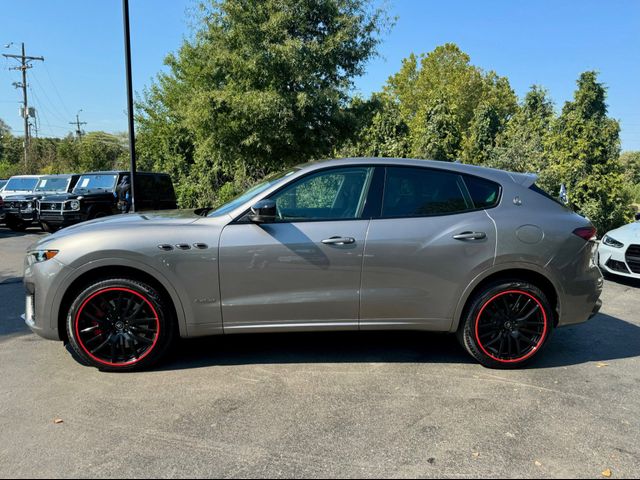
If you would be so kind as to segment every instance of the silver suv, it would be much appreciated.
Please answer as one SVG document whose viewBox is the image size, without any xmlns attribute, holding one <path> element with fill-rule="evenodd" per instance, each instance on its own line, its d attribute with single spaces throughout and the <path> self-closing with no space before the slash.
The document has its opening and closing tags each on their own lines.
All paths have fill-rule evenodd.
<svg viewBox="0 0 640 480">
<path fill-rule="evenodd" d="M 366 158 L 335 160 L 310 164 L 273 176 L 217 210 L 206 209 L 123 215 L 95 220 L 67 228 L 36 243 L 26 257 L 26 323 L 42 337 L 69 342 L 81 360 L 102 370 L 121 371 L 148 367 L 162 357 L 177 335 L 184 337 L 255 332 L 407 329 L 456 333 L 465 349 L 485 366 L 503 368 L 521 367 L 540 353 L 556 327 L 587 321 L 598 310 L 603 277 L 594 262 L 595 230 L 586 219 L 566 209 L 535 186 L 535 176 L 457 164 L 419 160 Z"/>
</svg>

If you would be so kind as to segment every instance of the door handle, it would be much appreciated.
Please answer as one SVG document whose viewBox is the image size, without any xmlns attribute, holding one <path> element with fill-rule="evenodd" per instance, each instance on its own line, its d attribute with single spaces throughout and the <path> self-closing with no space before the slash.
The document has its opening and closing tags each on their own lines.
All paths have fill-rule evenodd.
<svg viewBox="0 0 640 480">
<path fill-rule="evenodd" d="M 327 239 L 322 240 L 322 243 L 326 245 L 340 245 L 351 244 L 355 243 L 355 238 L 349 237 L 334 236 Z"/>
<path fill-rule="evenodd" d="M 485 239 L 487 235 L 486 234 L 485 232 L 464 232 L 453 236 L 454 239 L 459 240 L 480 240 Z"/>
</svg>

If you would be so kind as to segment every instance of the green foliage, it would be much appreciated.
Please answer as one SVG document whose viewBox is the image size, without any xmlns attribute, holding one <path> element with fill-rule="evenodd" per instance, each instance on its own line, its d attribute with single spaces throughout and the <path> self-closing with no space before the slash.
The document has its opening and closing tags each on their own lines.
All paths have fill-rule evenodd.
<svg viewBox="0 0 640 480">
<path fill-rule="evenodd" d="M 169 73 L 161 74 L 140 103 L 140 155 L 157 168 L 171 172 L 178 182 L 178 192 L 182 205 L 219 204 L 219 191 L 226 183 L 234 183 L 237 178 L 257 178 L 288 165 L 327 155 L 353 132 L 354 117 L 347 107 L 352 79 L 362 73 L 366 61 L 374 55 L 380 29 L 385 23 L 382 11 L 370 9 L 369 0 L 268 0 L 257 2 L 246 0 L 211 1 L 202 5 L 198 28 L 191 40 L 186 40 L 178 53 L 167 57 Z"/>
<path fill-rule="evenodd" d="M 518 172 L 542 172 L 547 168 L 549 156 L 545 146 L 551 131 L 551 127 L 554 117 L 553 105 L 546 92 L 543 88 L 533 85 L 500 136 L 496 139 L 496 146 L 486 164 L 493 167 Z"/>
<path fill-rule="evenodd" d="M 484 158 L 475 158 L 479 151 L 484 152 L 484 147 L 493 146 L 497 133 L 501 131 L 510 117 L 517 110 L 517 99 L 506 78 L 500 77 L 494 72 L 485 72 L 470 63 L 470 57 L 453 44 L 448 43 L 425 55 L 418 57 L 413 54 L 403 61 L 400 71 L 390 78 L 385 89 L 397 102 L 403 119 L 409 127 L 412 147 L 411 155 L 421 157 L 435 155 L 444 160 L 462 158 L 473 163 L 483 163 Z"/>
<path fill-rule="evenodd" d="M 626 177 L 631 183 L 636 184 L 640 184 L 640 151 L 625 151 L 620 156 L 620 161 L 624 169 Z"/>
<path fill-rule="evenodd" d="M 547 145 L 554 156 L 541 177 L 547 189 L 556 191 L 563 182 L 568 188 L 570 206 L 590 218 L 601 233 L 630 221 L 630 201 L 628 185 L 625 181 L 623 167 L 619 159 L 620 142 L 618 122 L 608 117 L 605 101 L 606 89 L 597 79 L 596 72 L 585 72 L 580 77 L 573 101 L 566 102 L 561 114 L 554 124 Z"/>
</svg>

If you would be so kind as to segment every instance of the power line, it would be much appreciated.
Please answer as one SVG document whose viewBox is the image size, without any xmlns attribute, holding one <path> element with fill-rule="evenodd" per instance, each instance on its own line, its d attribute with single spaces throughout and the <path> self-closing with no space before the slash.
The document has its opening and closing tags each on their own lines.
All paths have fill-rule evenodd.
<svg viewBox="0 0 640 480">
<path fill-rule="evenodd" d="M 44 57 L 40 56 L 27 56 L 25 52 L 25 47 L 24 42 L 22 42 L 21 55 L 9 54 L 1 54 L 6 58 L 12 58 L 20 61 L 20 66 L 9 68 L 12 70 L 20 70 L 22 73 L 22 83 L 15 82 L 14 85 L 17 88 L 22 88 L 23 94 L 23 109 L 22 114 L 24 121 L 24 130 L 25 134 L 24 143 L 24 155 L 25 171 L 28 171 L 29 149 L 30 143 L 29 139 L 30 133 L 29 112 L 27 90 L 27 70 L 33 67 L 29 62 L 36 61 L 44 61 Z"/>
<path fill-rule="evenodd" d="M 76 133 L 78 140 L 80 140 L 83 134 L 83 132 L 81 128 L 81 125 L 85 125 L 88 123 L 86 122 L 80 122 L 79 117 L 79 113 L 83 110 L 79 110 L 77 114 L 76 115 L 76 121 L 74 122 L 69 122 L 69 124 L 74 125 L 76 125 Z"/>
</svg>

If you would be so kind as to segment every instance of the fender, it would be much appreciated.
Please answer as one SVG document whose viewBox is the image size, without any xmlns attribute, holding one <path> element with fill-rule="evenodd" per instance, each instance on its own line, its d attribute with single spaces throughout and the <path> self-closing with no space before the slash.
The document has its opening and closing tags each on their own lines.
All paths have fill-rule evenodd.
<svg viewBox="0 0 640 480">
<path fill-rule="evenodd" d="M 458 329 L 464 309 L 472 293 L 479 284 L 489 277 L 498 273 L 511 270 L 527 270 L 544 276 L 553 286 L 556 291 L 558 299 L 558 303 L 557 307 L 559 316 L 561 315 L 564 293 L 563 289 L 552 271 L 544 268 L 536 264 L 527 262 L 509 262 L 495 265 L 482 272 L 473 279 L 463 291 L 456 307 L 451 327 L 449 333 L 455 333 Z"/>
<path fill-rule="evenodd" d="M 184 337 L 188 336 L 187 329 L 187 319 L 191 312 L 185 311 L 185 304 L 181 298 L 186 298 L 186 292 L 178 292 L 174 286 L 177 282 L 171 282 L 159 271 L 145 263 L 136 260 L 131 258 L 113 257 L 108 257 L 90 261 L 80 259 L 73 263 L 79 266 L 69 265 L 73 269 L 70 274 L 63 279 L 56 291 L 50 311 L 51 326 L 57 329 L 58 318 L 62 300 L 69 287 L 81 276 L 93 270 L 103 267 L 116 267 L 120 266 L 137 269 L 151 276 L 163 286 L 170 296 L 175 308 L 179 328 L 180 336 Z"/>
</svg>

